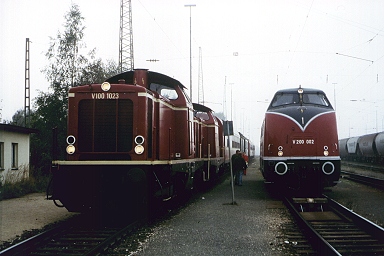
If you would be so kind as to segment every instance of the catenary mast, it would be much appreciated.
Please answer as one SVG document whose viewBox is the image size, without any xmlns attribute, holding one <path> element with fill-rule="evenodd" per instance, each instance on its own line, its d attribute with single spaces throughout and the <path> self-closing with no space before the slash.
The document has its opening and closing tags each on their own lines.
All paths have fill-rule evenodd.
<svg viewBox="0 0 384 256">
<path fill-rule="evenodd" d="M 25 127 L 29 127 L 30 123 L 30 43 L 29 38 L 26 38 L 26 42 L 25 61 L 25 90 L 24 109 L 24 125 Z"/>
<path fill-rule="evenodd" d="M 131 0 L 121 0 L 120 9 L 120 21 L 119 44 L 119 68 L 120 72 L 128 71 L 134 69 L 134 65 L 133 42 L 133 36 L 132 19 L 132 15 Z"/>
</svg>

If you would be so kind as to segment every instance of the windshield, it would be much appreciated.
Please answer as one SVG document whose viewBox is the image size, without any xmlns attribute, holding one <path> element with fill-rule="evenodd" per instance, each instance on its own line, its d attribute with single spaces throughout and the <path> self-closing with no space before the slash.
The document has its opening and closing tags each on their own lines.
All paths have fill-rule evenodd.
<svg viewBox="0 0 384 256">
<path fill-rule="evenodd" d="M 200 111 L 195 111 L 195 116 L 203 120 L 209 120 L 209 116 L 208 113 Z"/>
<path fill-rule="evenodd" d="M 150 86 L 150 90 L 155 91 L 164 97 L 170 100 L 176 100 L 178 97 L 178 95 L 175 89 L 164 85 L 162 85 L 155 83 L 151 83 Z"/>
<path fill-rule="evenodd" d="M 324 94 L 320 93 L 304 93 L 300 95 L 299 93 L 283 93 L 279 94 L 276 94 L 271 104 L 272 107 L 278 107 L 286 105 L 298 104 L 302 103 L 303 104 L 312 104 L 324 106 L 328 107 L 330 105 Z"/>
</svg>

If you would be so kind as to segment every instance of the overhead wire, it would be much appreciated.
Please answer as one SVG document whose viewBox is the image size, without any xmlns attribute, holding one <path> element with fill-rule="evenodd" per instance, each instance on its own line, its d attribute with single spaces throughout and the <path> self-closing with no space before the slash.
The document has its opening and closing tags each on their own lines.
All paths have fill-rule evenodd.
<svg viewBox="0 0 384 256">
<path fill-rule="evenodd" d="M 285 73 L 288 73 L 288 69 L 289 71 L 291 65 L 296 52 L 298 47 L 299 43 L 301 40 L 302 35 L 308 20 L 308 18 L 312 8 L 314 0 L 312 0 L 311 6 L 310 7 L 306 16 L 306 18 L 302 27 L 302 29 L 296 44 L 295 48 L 293 52 L 292 57 L 289 63 L 287 68 L 287 72 Z"/>
<path fill-rule="evenodd" d="M 166 37 L 172 44 L 181 55 L 182 57 L 182 59 L 184 59 L 186 58 L 183 54 L 182 52 L 171 39 L 165 31 L 156 20 L 156 19 L 148 10 L 140 0 L 137 1 L 142 5 L 142 6 L 144 9 L 153 20 L 153 21 L 159 28 Z"/>
</svg>

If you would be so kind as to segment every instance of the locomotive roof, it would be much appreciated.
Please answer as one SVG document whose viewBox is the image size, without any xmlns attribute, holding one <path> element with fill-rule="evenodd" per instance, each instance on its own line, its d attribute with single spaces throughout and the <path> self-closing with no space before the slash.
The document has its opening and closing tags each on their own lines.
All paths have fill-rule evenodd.
<svg viewBox="0 0 384 256">
<path fill-rule="evenodd" d="M 186 89 L 186 88 L 182 83 L 175 79 L 163 74 L 151 71 L 147 71 L 149 81 L 152 83 L 156 83 L 166 85 L 170 87 L 180 86 L 182 88 Z M 107 79 L 106 82 L 117 84 L 120 79 L 124 79 L 127 83 L 132 83 L 133 85 L 133 81 L 134 71 L 126 71 L 128 72 L 121 73 Z"/>
<path fill-rule="evenodd" d="M 194 110 L 205 112 L 212 112 L 212 108 L 211 110 L 210 108 L 203 105 L 197 103 L 193 103 L 193 106 Z"/>
<path fill-rule="evenodd" d="M 298 89 L 302 89 L 304 93 L 325 93 L 322 90 L 309 88 L 304 88 L 298 87 L 300 88 L 292 88 L 279 90 L 275 93 L 277 94 L 288 93 L 297 93 L 298 91 Z"/>
</svg>

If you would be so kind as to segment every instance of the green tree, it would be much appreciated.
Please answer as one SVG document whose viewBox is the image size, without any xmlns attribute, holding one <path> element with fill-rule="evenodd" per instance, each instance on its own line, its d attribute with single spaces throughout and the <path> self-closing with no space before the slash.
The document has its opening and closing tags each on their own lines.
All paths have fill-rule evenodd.
<svg viewBox="0 0 384 256">
<path fill-rule="evenodd" d="M 10 124 L 20 126 L 26 126 L 24 125 L 25 123 L 25 119 L 24 110 L 22 109 L 18 109 L 20 110 L 17 110 L 15 114 L 12 117 L 12 122 L 11 120 Z"/>
<path fill-rule="evenodd" d="M 35 171 L 39 174 L 48 174 L 52 158 L 51 155 L 53 149 L 56 153 L 56 159 L 64 159 L 65 155 L 65 142 L 67 122 L 68 94 L 69 88 L 83 84 L 98 83 L 104 81 L 106 77 L 116 74 L 118 69 L 114 61 L 108 61 L 106 65 L 100 60 L 95 57 L 96 50 L 94 49 L 89 52 L 87 56 L 82 54 L 86 46 L 83 40 L 85 27 L 83 24 L 84 19 L 77 5 L 73 4 L 70 8 L 69 12 L 65 15 L 64 32 L 58 32 L 56 38 L 51 38 L 50 47 L 45 55 L 49 64 L 42 70 L 50 84 L 48 92 L 44 92 L 40 91 L 34 102 L 35 110 L 33 113 L 31 121 L 32 127 L 41 131 L 37 134 L 34 134 L 31 138 L 32 163 L 35 167 Z M 57 145 L 58 151 L 54 148 L 53 131 L 54 127 L 57 132 Z"/>
</svg>

